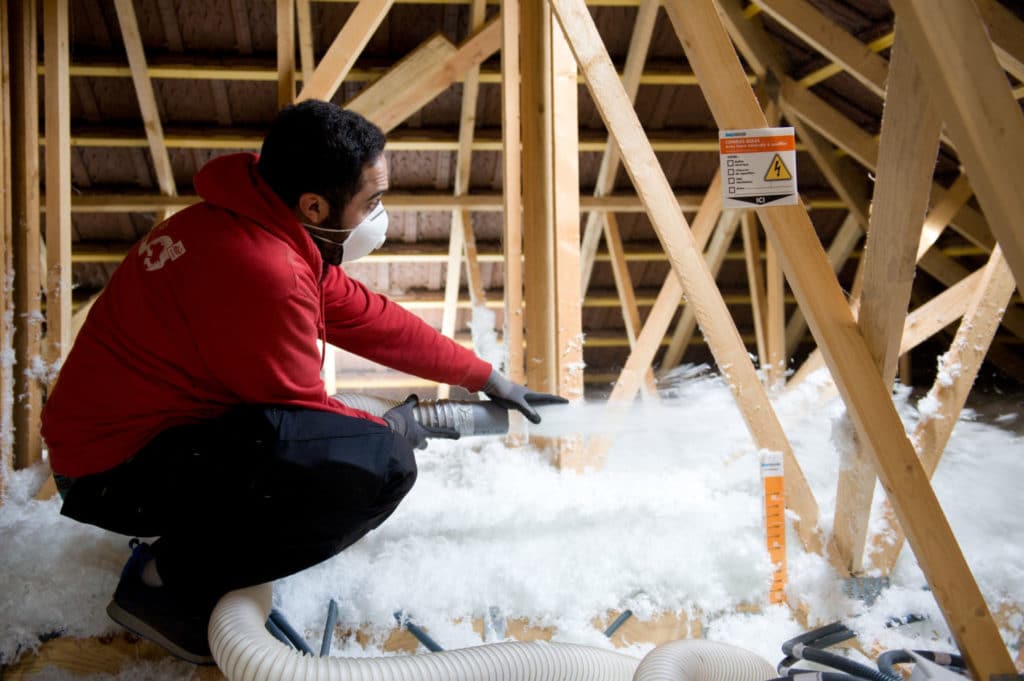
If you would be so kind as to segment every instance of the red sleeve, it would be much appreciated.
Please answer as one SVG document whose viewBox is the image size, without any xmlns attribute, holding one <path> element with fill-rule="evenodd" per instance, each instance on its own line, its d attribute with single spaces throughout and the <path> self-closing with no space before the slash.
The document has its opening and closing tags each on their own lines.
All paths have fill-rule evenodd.
<svg viewBox="0 0 1024 681">
<path fill-rule="evenodd" d="M 326 330 L 329 343 L 381 364 L 422 378 L 464 387 L 471 391 L 481 390 L 493 369 L 490 364 L 445 336 L 396 303 L 367 289 L 362 283 L 347 276 L 340 267 L 330 267 L 324 283 Z"/>
</svg>

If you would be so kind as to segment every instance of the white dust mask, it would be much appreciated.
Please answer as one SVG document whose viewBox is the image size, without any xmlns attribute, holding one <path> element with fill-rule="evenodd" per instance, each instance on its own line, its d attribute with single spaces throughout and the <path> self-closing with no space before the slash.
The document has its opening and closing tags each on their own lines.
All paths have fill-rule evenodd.
<svg viewBox="0 0 1024 681">
<path fill-rule="evenodd" d="M 334 265 L 344 262 L 352 262 L 367 255 L 381 246 L 385 243 L 388 224 L 388 215 L 382 204 L 378 204 L 378 208 L 355 227 L 338 229 L 321 227 L 303 223 L 306 228 L 311 231 L 310 236 L 329 248 L 321 248 L 321 252 L 327 262 Z M 314 232 L 333 233 L 350 233 L 341 245 L 332 240 L 319 235 Z"/>
</svg>

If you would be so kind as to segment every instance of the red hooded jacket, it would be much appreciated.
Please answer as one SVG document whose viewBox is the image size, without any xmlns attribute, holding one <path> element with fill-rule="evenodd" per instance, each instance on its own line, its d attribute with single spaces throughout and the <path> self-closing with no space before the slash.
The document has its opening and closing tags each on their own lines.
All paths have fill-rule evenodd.
<svg viewBox="0 0 1024 681">
<path fill-rule="evenodd" d="M 257 174 L 255 155 L 243 153 L 219 157 L 206 164 L 195 177 L 195 187 L 204 201 L 180 212 L 156 228 L 129 252 L 92 308 L 62 368 L 42 414 L 42 434 L 48 446 L 52 470 L 71 478 L 110 469 L 133 455 L 158 433 L 172 426 L 215 418 L 239 403 L 293 405 L 382 421 L 327 397 L 320 375 L 322 357 L 316 343 L 318 338 L 389 367 L 474 391 L 482 388 L 491 371 L 491 365 L 439 333 L 410 312 L 347 276 L 341 267 L 326 267 L 309 234 Z"/>
</svg>

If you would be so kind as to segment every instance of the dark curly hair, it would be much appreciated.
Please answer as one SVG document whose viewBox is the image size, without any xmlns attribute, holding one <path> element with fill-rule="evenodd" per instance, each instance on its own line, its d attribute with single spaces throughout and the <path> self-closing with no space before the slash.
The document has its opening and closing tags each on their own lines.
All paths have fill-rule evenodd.
<svg viewBox="0 0 1024 681">
<path fill-rule="evenodd" d="M 385 141 L 383 133 L 378 127 L 360 115 L 324 101 L 309 100 L 284 108 L 278 115 L 263 142 L 257 168 L 260 175 L 289 208 L 294 208 L 302 194 L 309 192 L 319 194 L 338 207 L 342 207 L 358 192 L 361 174 L 365 165 L 375 162 L 383 152 Z"/>
</svg>

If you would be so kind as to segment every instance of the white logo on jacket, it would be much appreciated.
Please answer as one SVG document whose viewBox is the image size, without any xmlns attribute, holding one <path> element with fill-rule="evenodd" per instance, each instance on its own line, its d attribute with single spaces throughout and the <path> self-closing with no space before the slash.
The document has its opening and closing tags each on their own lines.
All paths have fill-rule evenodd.
<svg viewBox="0 0 1024 681">
<path fill-rule="evenodd" d="M 144 257 L 143 261 L 148 272 L 162 269 L 169 260 L 175 260 L 185 254 L 186 250 L 181 241 L 174 242 L 170 237 L 163 235 L 150 239 L 152 232 L 139 245 L 139 255 Z M 160 246 L 159 256 L 154 262 L 153 255 L 154 246 Z"/>
</svg>

